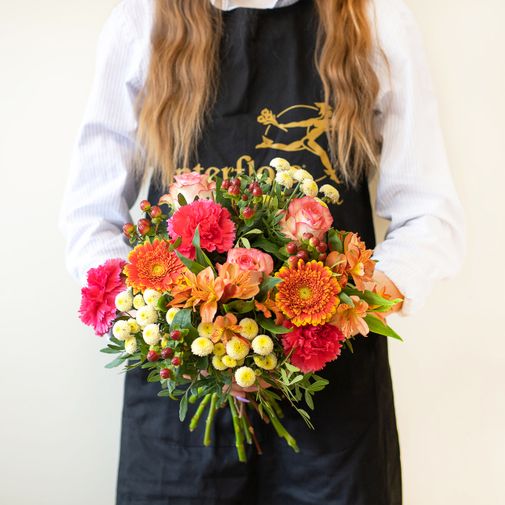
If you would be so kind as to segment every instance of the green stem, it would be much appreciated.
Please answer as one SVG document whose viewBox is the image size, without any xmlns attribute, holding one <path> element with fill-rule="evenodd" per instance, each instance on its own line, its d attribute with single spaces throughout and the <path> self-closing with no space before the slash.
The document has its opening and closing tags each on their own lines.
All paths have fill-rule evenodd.
<svg viewBox="0 0 505 505">
<path fill-rule="evenodd" d="M 300 452 L 296 441 L 289 433 L 279 420 L 274 410 L 268 402 L 264 402 L 263 404 L 268 415 L 276 431 L 279 436 L 285 439 L 288 444 L 295 452 Z"/>
<path fill-rule="evenodd" d="M 235 440 L 238 457 L 240 462 L 246 462 L 247 458 L 246 457 L 244 442 L 243 434 L 242 430 L 240 426 L 240 422 L 234 400 L 231 394 L 228 398 L 229 405 L 232 416 L 233 423 L 235 435 Z"/>
<path fill-rule="evenodd" d="M 270 398 L 269 401 L 271 404 L 278 418 L 282 419 L 284 416 L 283 412 L 278 403 L 274 398 Z"/>
<path fill-rule="evenodd" d="M 190 431 L 194 431 L 197 427 L 202 414 L 206 406 L 210 400 L 211 399 L 211 395 L 210 393 L 206 395 L 205 395 L 191 420 L 190 423 L 189 427 Z"/>
<path fill-rule="evenodd" d="M 204 445 L 208 447 L 211 443 L 211 429 L 216 409 L 217 399 L 218 396 L 216 392 L 211 395 L 211 402 L 210 407 L 206 421 L 205 431 L 204 438 Z"/>
<path fill-rule="evenodd" d="M 242 426 L 247 444 L 251 445 L 252 443 L 252 438 L 250 429 L 249 420 L 245 415 L 245 407 L 243 403 L 242 402 L 239 414 L 239 419 L 241 420 Z"/>
</svg>

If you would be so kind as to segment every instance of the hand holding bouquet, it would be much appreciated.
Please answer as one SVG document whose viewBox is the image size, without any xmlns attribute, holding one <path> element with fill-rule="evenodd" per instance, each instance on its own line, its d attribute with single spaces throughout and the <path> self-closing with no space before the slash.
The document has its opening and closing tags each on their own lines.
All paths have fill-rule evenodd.
<svg viewBox="0 0 505 505">
<path fill-rule="evenodd" d="M 276 170 L 275 180 L 269 180 L 266 174 L 214 180 L 194 172 L 175 177 L 175 181 L 156 206 L 144 200 L 140 206 L 145 215 L 137 224 L 125 223 L 124 232 L 133 247 L 127 261 L 113 259 L 88 272 L 88 285 L 82 289 L 81 319 L 100 335 L 109 334 L 109 343 L 101 352 L 118 355 L 107 367 L 123 366 L 126 371 L 141 367 L 149 370 L 148 381 L 161 383 L 159 395 L 179 401 L 180 420 L 185 420 L 189 402 L 200 402 L 188 428 L 194 430 L 205 413 L 206 419 L 204 443 L 210 445 L 211 426 L 220 407 L 229 407 L 232 416 L 239 461 L 245 461 L 245 443 L 258 445 L 250 413 L 252 409 L 297 451 L 297 443 L 282 424 L 281 400 L 287 400 L 311 428 L 309 410 L 314 409 L 314 395 L 329 383 L 316 373 L 339 357 L 344 346 L 352 353 L 352 340 L 359 334 L 366 336 L 369 331 L 400 339 L 381 316 L 401 300 L 391 300 L 386 293 L 365 289 L 372 281 L 375 265 L 371 252 L 354 232 L 334 230 L 328 204 L 339 204 L 339 192 L 328 184 L 320 188 L 307 171 L 292 167 L 285 159 L 277 158 L 270 163 Z"/>
</svg>

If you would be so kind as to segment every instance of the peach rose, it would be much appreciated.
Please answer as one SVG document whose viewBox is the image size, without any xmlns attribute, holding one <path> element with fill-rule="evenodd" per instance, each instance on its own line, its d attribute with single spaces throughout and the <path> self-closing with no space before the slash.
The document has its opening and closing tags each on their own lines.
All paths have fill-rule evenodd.
<svg viewBox="0 0 505 505">
<path fill-rule="evenodd" d="M 280 223 L 282 232 L 289 238 L 300 241 L 305 233 L 310 233 L 319 239 L 322 239 L 324 235 L 330 228 L 333 222 L 333 219 L 329 210 L 324 204 L 311 197 L 302 197 L 304 198 L 294 199 L 289 205 L 288 210 L 284 217 Z"/>
<path fill-rule="evenodd" d="M 274 266 L 272 256 L 257 249 L 249 248 L 233 248 L 228 251 L 227 262 L 239 265 L 240 269 L 246 271 L 257 271 L 262 272 L 266 275 L 269 275 L 273 270 Z"/>
<path fill-rule="evenodd" d="M 180 207 L 178 200 L 178 195 L 182 194 L 188 204 L 193 202 L 197 196 L 200 199 L 211 199 L 216 186 L 215 182 L 210 180 L 206 174 L 200 174 L 196 172 L 192 172 L 179 175 L 174 177 L 175 182 L 170 185 L 169 193 L 164 195 L 160 198 L 159 203 L 164 203 L 173 204 L 176 209 Z"/>
</svg>

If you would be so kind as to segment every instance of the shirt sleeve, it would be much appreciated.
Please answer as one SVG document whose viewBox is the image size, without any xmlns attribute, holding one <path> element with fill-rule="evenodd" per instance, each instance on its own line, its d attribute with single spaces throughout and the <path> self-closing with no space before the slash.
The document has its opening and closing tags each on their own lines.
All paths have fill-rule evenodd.
<svg viewBox="0 0 505 505">
<path fill-rule="evenodd" d="M 131 3 L 122 2 L 112 12 L 103 26 L 98 43 L 95 75 L 91 93 L 73 150 L 70 171 L 59 215 L 59 227 L 66 239 L 65 254 L 67 269 L 78 282 L 85 284 L 87 270 L 111 258 L 119 257 L 126 258 L 131 248 L 122 232 L 122 225 L 131 220 L 130 209 L 138 195 L 140 184 L 133 172 L 133 163 L 137 154 L 136 145 L 137 120 L 135 103 L 140 89 L 143 64 L 143 47 L 139 42 L 138 29 L 134 26 L 129 26 L 130 13 L 126 10 Z"/>
<path fill-rule="evenodd" d="M 378 0 L 376 10 L 379 41 L 389 63 L 389 70 L 383 63 L 379 71 L 381 87 L 378 103 L 379 114 L 378 119 L 383 143 L 375 206 L 377 215 L 390 221 L 385 240 L 376 247 L 373 258 L 378 260 L 377 268 L 387 274 L 406 297 L 400 315 L 409 315 L 418 311 L 424 304 L 435 282 L 453 276 L 460 269 L 466 250 L 464 213 L 452 179 L 443 140 L 437 104 L 419 29 L 410 10 L 399 0 Z"/>
</svg>

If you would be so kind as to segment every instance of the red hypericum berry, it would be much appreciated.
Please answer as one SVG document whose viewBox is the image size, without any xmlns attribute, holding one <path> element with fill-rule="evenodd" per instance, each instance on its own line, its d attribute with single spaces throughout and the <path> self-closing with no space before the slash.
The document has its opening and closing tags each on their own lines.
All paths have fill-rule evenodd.
<svg viewBox="0 0 505 505">
<path fill-rule="evenodd" d="M 150 214 L 152 218 L 154 218 L 159 217 L 162 213 L 162 211 L 160 207 L 158 206 L 153 206 L 150 211 Z"/>
<path fill-rule="evenodd" d="M 159 360 L 159 354 L 154 350 L 149 350 L 147 354 L 147 360 L 150 362 L 154 362 Z"/>
<path fill-rule="evenodd" d="M 327 251 L 328 247 L 327 243 L 323 242 L 321 242 L 317 247 L 318 252 L 323 253 L 325 253 Z"/>
<path fill-rule="evenodd" d="M 173 349 L 169 347 L 166 347 L 161 350 L 161 357 L 164 359 L 168 359 L 172 357 L 173 353 Z"/>
<path fill-rule="evenodd" d="M 140 209 L 144 212 L 145 212 L 149 211 L 151 207 L 151 203 L 147 200 L 142 200 L 140 203 Z"/>
<path fill-rule="evenodd" d="M 313 236 L 313 234 L 309 232 L 307 232 L 302 235 L 303 240 L 309 241 Z"/>
<path fill-rule="evenodd" d="M 252 184 L 251 182 L 248 186 L 248 190 L 251 192 L 253 191 L 256 186 L 256 184 L 254 181 Z"/>
<path fill-rule="evenodd" d="M 169 379 L 171 376 L 171 370 L 167 368 L 164 368 L 160 370 L 160 377 L 163 379 Z"/>
<path fill-rule="evenodd" d="M 247 194 L 242 194 L 241 198 L 243 201 L 247 201 L 249 198 Z"/>
<path fill-rule="evenodd" d="M 230 179 L 230 185 L 232 186 L 236 186 L 240 185 L 240 182 L 238 178 L 234 178 Z"/>
<path fill-rule="evenodd" d="M 147 235 L 151 229 L 151 225 L 148 219 L 140 219 L 137 224 L 137 226 L 138 230 L 141 235 Z"/>
<path fill-rule="evenodd" d="M 128 237 L 132 236 L 135 231 L 135 226 L 132 224 L 134 223 L 125 223 L 123 227 L 123 233 Z"/>
<path fill-rule="evenodd" d="M 178 366 L 182 363 L 181 362 L 180 358 L 176 356 L 177 357 L 172 358 L 171 362 L 173 366 Z"/>
<path fill-rule="evenodd" d="M 263 192 L 260 186 L 255 186 L 252 191 L 254 197 L 261 197 L 263 194 Z"/>
<path fill-rule="evenodd" d="M 244 208 L 242 212 L 245 219 L 251 219 L 255 214 L 255 209 L 247 206 L 247 207 Z"/>
<path fill-rule="evenodd" d="M 325 253 L 323 253 L 319 255 L 319 261 L 323 261 L 324 262 L 326 260 L 327 256 L 327 254 Z"/>
<path fill-rule="evenodd" d="M 171 338 L 176 341 L 181 339 L 181 332 L 178 330 L 173 330 L 170 334 Z"/>
<path fill-rule="evenodd" d="M 320 244 L 320 240 L 316 237 L 313 237 L 309 240 L 309 244 L 313 247 L 315 248 Z"/>
<path fill-rule="evenodd" d="M 306 250 L 300 250 L 297 254 L 296 256 L 300 259 L 301 259 L 306 262 L 307 261 L 309 260 L 309 256 Z"/>
<path fill-rule="evenodd" d="M 298 263 L 299 259 L 297 256 L 290 256 L 288 259 L 288 265 L 290 268 L 294 268 Z"/>
<path fill-rule="evenodd" d="M 231 184 L 229 179 L 225 179 L 222 183 L 221 187 L 225 190 L 228 190 Z"/>
<path fill-rule="evenodd" d="M 238 196 L 240 193 L 240 186 L 231 185 L 228 190 L 228 193 L 233 196 Z"/>
<path fill-rule="evenodd" d="M 292 255 L 297 253 L 298 251 L 298 246 L 296 242 L 292 241 L 286 245 L 286 249 L 288 253 Z"/>
</svg>

